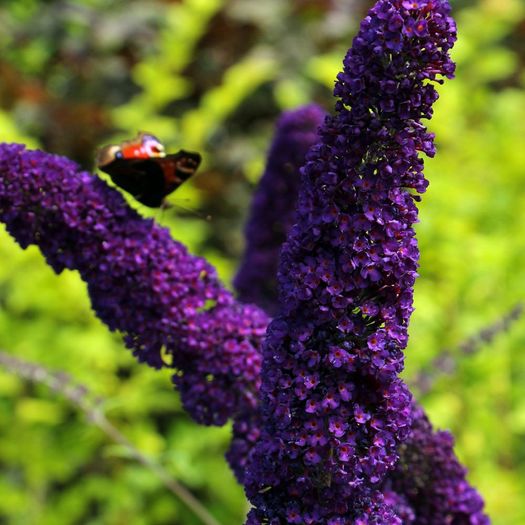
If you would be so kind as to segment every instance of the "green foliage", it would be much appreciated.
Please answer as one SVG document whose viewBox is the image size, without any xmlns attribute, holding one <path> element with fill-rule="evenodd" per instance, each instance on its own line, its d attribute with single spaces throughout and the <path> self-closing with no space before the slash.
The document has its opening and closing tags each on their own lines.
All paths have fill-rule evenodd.
<svg viewBox="0 0 525 525">
<path fill-rule="evenodd" d="M 280 110 L 314 99 L 330 105 L 330 89 L 364 5 L 350 9 L 347 2 L 253 0 L 187 0 L 179 2 L 104 1 L 6 2 L 1 6 L 0 107 L 0 140 L 19 141 L 69 155 L 89 166 L 97 143 L 132 135 L 139 129 L 152 131 L 174 148 L 193 148 L 205 153 L 205 165 L 198 175 L 175 193 L 173 209 L 152 213 L 182 242 L 217 265 L 220 275 L 229 282 L 242 248 L 242 221 L 253 185 L 261 171 L 274 120 Z M 405 378 L 428 366 L 443 348 L 457 348 L 464 339 L 506 314 L 525 294 L 525 169 L 524 8 L 518 0 L 455 1 L 460 40 L 455 51 L 457 78 L 443 87 L 431 128 L 437 134 L 438 156 L 425 162 L 431 184 L 423 200 L 418 231 L 422 256 Z M 229 429 L 199 428 L 186 418 L 166 374 L 137 365 L 116 334 L 110 334 L 91 312 L 84 284 L 72 272 L 55 276 L 35 249 L 21 251 L 3 231 L 0 240 L 0 348 L 49 368 L 67 372 L 101 398 L 108 418 L 143 452 L 162 464 L 200 499 L 223 524 L 242 523 L 246 502 L 221 456 L 228 445 Z M 0 521 L 15 525 L 102 524 L 116 525 L 197 524 L 197 519 L 160 482 L 56 393 L 0 370 Z M 422 400 L 437 427 L 451 429 L 457 439 L 457 451 L 486 500 L 495 525 L 525 524 L 525 363 L 525 321 L 521 320 L 474 356 L 458 355 L 458 373 L 442 378 Z M 176 206 L 178 202 L 213 216 L 208 222 Z"/>
</svg>

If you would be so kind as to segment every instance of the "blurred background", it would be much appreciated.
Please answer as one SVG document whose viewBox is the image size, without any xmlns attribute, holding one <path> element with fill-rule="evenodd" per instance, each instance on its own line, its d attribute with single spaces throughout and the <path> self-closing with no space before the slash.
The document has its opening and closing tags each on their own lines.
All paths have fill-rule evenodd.
<svg viewBox="0 0 525 525">
<path fill-rule="evenodd" d="M 331 110 L 334 77 L 370 0 L 156 0 L 2 0 L 0 10 L 0 141 L 16 141 L 68 156 L 91 171 L 97 146 L 133 136 L 139 129 L 155 133 L 172 151 L 182 147 L 202 152 L 205 161 L 198 174 L 168 199 L 175 207 L 161 212 L 131 204 L 171 228 L 174 237 L 211 261 L 229 287 L 243 249 L 243 226 L 253 191 L 262 172 L 276 117 L 282 111 L 314 100 Z M 525 5 L 522 0 L 456 0 L 452 2 L 460 36 L 454 52 L 458 77 L 441 88 L 431 129 L 437 134 L 438 156 L 425 162 L 430 185 L 422 204 L 418 231 L 422 256 L 405 375 L 437 427 L 450 429 L 457 438 L 457 453 L 470 471 L 469 479 L 482 492 L 495 525 L 525 525 L 525 321 L 516 310 L 512 324 L 504 319 L 525 297 Z M 66 374 L 89 389 L 110 421 L 142 452 L 164 466 L 172 476 L 190 488 L 223 525 L 242 524 L 247 505 L 222 456 L 229 442 L 230 428 L 199 428 L 184 414 L 170 384 L 169 371 L 157 372 L 136 364 L 117 334 L 110 334 L 92 314 L 84 285 L 75 273 L 53 274 L 35 248 L 21 251 L 2 229 L 0 233 L 0 350 Z M 192 525 L 200 522 L 157 478 L 91 422 L 68 399 L 38 382 L 29 381 L 0 367 L 0 523 L 16 525 Z M 468 338 L 499 322 L 492 339 L 486 333 L 469 343 Z"/>
</svg>

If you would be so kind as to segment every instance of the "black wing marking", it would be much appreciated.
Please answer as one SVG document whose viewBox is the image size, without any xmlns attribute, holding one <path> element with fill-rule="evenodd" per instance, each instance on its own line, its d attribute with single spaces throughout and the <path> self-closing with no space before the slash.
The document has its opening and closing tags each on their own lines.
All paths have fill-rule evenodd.
<svg viewBox="0 0 525 525">
<path fill-rule="evenodd" d="M 199 154 L 181 150 L 177 153 L 168 155 L 164 157 L 156 157 L 148 159 L 117 159 L 99 168 L 109 175 L 115 184 L 131 194 L 136 200 L 149 207 L 160 207 L 165 196 L 174 191 L 195 172 L 202 160 Z"/>
</svg>

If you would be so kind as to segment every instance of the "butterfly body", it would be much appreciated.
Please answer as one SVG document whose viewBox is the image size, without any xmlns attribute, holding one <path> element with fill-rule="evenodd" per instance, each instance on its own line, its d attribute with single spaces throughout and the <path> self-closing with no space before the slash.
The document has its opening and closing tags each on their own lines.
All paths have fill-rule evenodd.
<svg viewBox="0 0 525 525">
<path fill-rule="evenodd" d="M 166 154 L 162 143 L 153 135 L 140 132 L 137 138 L 123 142 L 119 145 L 111 145 L 105 146 L 99 150 L 96 163 L 98 168 L 108 174 L 116 185 L 133 195 L 136 200 L 149 207 L 161 207 L 165 197 L 174 191 L 185 181 L 194 174 L 200 164 L 201 158 L 199 154 L 182 150 L 173 154 Z"/>
</svg>

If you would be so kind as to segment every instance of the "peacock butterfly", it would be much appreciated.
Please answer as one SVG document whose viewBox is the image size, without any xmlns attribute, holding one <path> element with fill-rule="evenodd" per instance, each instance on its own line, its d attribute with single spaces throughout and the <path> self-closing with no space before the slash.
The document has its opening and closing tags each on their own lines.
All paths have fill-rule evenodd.
<svg viewBox="0 0 525 525">
<path fill-rule="evenodd" d="M 189 152 L 182 150 L 173 154 L 166 154 L 164 146 L 156 137 L 148 133 L 140 132 L 136 138 L 123 142 L 118 145 L 108 145 L 101 148 L 98 152 L 95 165 L 102 171 L 108 174 L 116 185 L 128 192 L 139 202 L 149 207 L 159 207 L 163 205 L 164 198 L 175 190 L 185 181 L 195 173 L 201 161 L 201 156 L 197 153 Z"/>
</svg>

